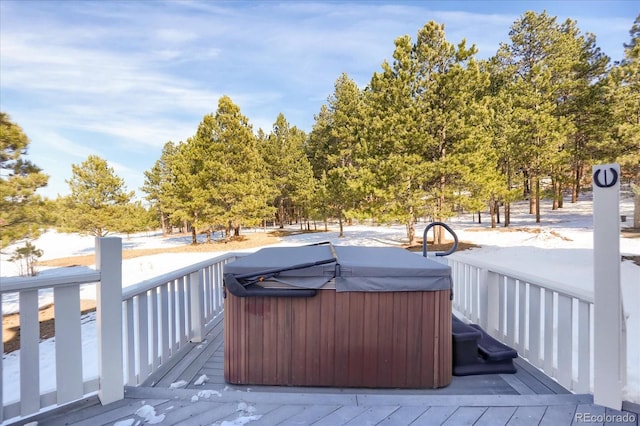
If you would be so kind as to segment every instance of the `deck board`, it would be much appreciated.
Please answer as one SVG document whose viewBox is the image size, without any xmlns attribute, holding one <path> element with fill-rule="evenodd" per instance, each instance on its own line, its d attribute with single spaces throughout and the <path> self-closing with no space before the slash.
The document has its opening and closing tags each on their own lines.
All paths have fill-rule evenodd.
<svg viewBox="0 0 640 426">
<path fill-rule="evenodd" d="M 587 413 L 592 415 L 623 414 L 594 405 L 592 396 L 572 394 L 522 359 L 515 360 L 519 371 L 512 375 L 486 375 L 454 377 L 450 385 L 440 389 L 391 389 L 265 386 L 239 386 L 227 384 L 224 380 L 223 359 L 224 352 L 222 323 L 220 319 L 207 335 L 204 342 L 190 345 L 181 358 L 169 363 L 144 386 L 125 387 L 125 400 L 102 406 L 96 397 L 86 398 L 76 403 L 29 418 L 41 425 L 78 425 L 95 426 L 123 420 L 144 421 L 135 411 L 146 404 L 153 407 L 157 416 L 164 416 L 162 425 L 216 425 L 226 421 L 265 425 L 351 425 L 368 424 L 391 425 L 439 425 L 443 424 L 506 425 L 548 425 L 583 424 L 576 421 L 576 413 Z M 188 381 L 186 388 L 173 389 L 168 386 L 178 380 Z M 200 386 L 193 385 L 193 380 L 206 373 L 208 380 Z M 624 425 L 638 425 L 637 414 L 635 421 Z"/>
</svg>

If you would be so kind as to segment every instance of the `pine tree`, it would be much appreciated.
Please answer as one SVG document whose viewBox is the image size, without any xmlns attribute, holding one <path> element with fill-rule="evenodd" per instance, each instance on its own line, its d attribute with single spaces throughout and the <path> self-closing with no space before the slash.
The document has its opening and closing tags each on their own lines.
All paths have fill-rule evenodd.
<svg viewBox="0 0 640 426">
<path fill-rule="evenodd" d="M 510 33 L 511 44 L 502 44 L 496 56 L 502 67 L 502 72 L 510 74 L 508 90 L 513 100 L 513 116 L 516 131 L 514 135 L 512 152 L 519 152 L 519 167 L 523 172 L 523 191 L 529 195 L 530 203 L 530 213 L 535 214 L 536 222 L 540 222 L 540 201 L 542 194 L 541 181 L 546 177 L 557 178 L 563 173 L 562 166 L 570 162 L 570 157 L 565 149 L 568 138 L 575 131 L 575 127 L 559 106 L 563 95 L 571 92 L 577 78 L 577 71 L 581 53 L 580 46 L 576 42 L 576 31 L 573 22 L 569 20 L 559 26 L 554 18 L 544 13 L 527 12 L 512 25 Z"/>
<path fill-rule="evenodd" d="M 113 168 L 109 166 L 106 160 L 91 154 L 82 164 L 72 164 L 72 178 L 66 181 L 70 186 L 71 194 L 65 198 L 67 210 L 64 220 L 68 229 L 100 237 L 106 236 L 110 233 L 122 231 L 126 228 L 126 207 L 134 195 L 133 191 L 127 191 L 124 180 L 116 175 Z"/>
<path fill-rule="evenodd" d="M 43 206 L 44 201 L 36 192 L 38 188 L 46 187 L 49 177 L 43 173 L 39 167 L 24 158 L 27 154 L 29 140 L 20 126 L 14 123 L 6 113 L 0 111 L 0 225 L 1 247 L 5 247 L 10 244 L 24 238 L 33 238 L 37 237 L 46 212 Z"/>
<path fill-rule="evenodd" d="M 283 114 L 279 114 L 273 126 L 272 132 L 267 136 L 259 137 L 258 147 L 265 162 L 271 184 L 275 187 L 276 194 L 272 204 L 276 211 L 276 217 L 280 228 L 284 227 L 285 223 L 292 221 L 295 209 L 301 214 L 310 207 L 310 200 L 313 195 L 315 187 L 311 165 L 304 151 L 306 136 L 304 132 L 295 127 L 290 126 Z"/>
<path fill-rule="evenodd" d="M 612 107 L 612 120 L 613 126 L 609 126 L 612 134 L 612 159 L 620 164 L 623 175 L 631 182 L 634 195 L 634 215 L 633 224 L 634 228 L 640 228 L 640 16 L 638 14 L 630 31 L 631 42 L 624 44 L 625 50 L 625 56 L 622 62 L 611 71 L 607 97 Z"/>
<path fill-rule="evenodd" d="M 239 237 L 241 226 L 253 226 L 258 224 L 273 212 L 273 208 L 268 205 L 268 200 L 272 197 L 273 187 L 269 185 L 265 163 L 257 150 L 257 141 L 247 118 L 241 114 L 239 107 L 227 96 L 219 98 L 218 107 L 215 114 L 207 114 L 199 125 L 196 134 L 183 143 L 179 144 L 170 164 L 171 172 L 171 180 L 167 186 L 167 205 L 174 220 L 189 221 L 192 227 L 192 243 L 196 243 L 196 231 L 202 227 L 208 233 L 212 228 L 225 227 L 228 235 L 232 232 Z"/>
<path fill-rule="evenodd" d="M 170 212 L 169 205 L 170 189 L 173 177 L 171 173 L 170 163 L 176 151 L 176 147 L 174 143 L 169 140 L 163 147 L 161 156 L 150 170 L 144 172 L 145 177 L 144 186 L 140 189 L 147 194 L 146 198 L 151 205 L 151 209 L 155 210 L 164 236 L 171 232 L 172 226 L 170 222 Z"/>
<path fill-rule="evenodd" d="M 317 201 L 327 215 L 338 219 L 340 228 L 339 237 L 344 236 L 344 222 L 349 218 L 353 218 L 357 213 L 361 197 L 358 191 L 359 181 L 359 166 L 356 152 L 362 134 L 363 124 L 361 116 L 362 103 L 360 90 L 354 81 L 344 72 L 336 81 L 333 94 L 328 98 L 328 106 L 323 106 L 319 114 L 316 118 L 316 122 L 310 135 L 307 148 L 311 159 L 315 175 L 321 188 L 317 193 Z"/>
<path fill-rule="evenodd" d="M 428 216 L 437 221 L 442 221 L 453 215 L 456 206 L 476 208 L 487 194 L 478 190 L 483 182 L 496 174 L 496 160 L 489 146 L 491 140 L 487 126 L 488 108 L 482 97 L 489 82 L 488 76 L 474 59 L 476 47 L 467 48 L 464 40 L 456 46 L 446 40 L 443 26 L 431 21 L 419 31 L 415 43 L 407 36 L 396 39 L 393 64 L 383 63 L 383 71 L 374 75 L 370 85 L 367 111 L 370 115 L 369 135 L 367 148 L 371 154 L 369 171 L 377 184 L 374 197 L 380 213 L 406 223 L 410 244 L 415 237 L 414 224 L 418 217 Z M 443 238 L 442 229 L 438 228 L 435 239 L 439 243 Z"/>
</svg>

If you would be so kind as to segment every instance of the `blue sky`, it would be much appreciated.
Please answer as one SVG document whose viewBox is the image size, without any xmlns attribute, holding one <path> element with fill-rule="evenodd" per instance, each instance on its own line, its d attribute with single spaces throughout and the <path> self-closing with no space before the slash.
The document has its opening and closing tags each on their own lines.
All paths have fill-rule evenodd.
<svg viewBox="0 0 640 426">
<path fill-rule="evenodd" d="M 253 1 L 142 0 L 96 1 L 0 0 L 0 108 L 22 127 L 31 141 L 28 157 L 50 175 L 49 186 L 41 193 L 49 198 L 68 194 L 72 164 L 80 164 L 91 154 L 105 158 L 130 189 L 138 191 L 144 180 L 143 172 L 153 167 L 166 141 L 180 142 L 193 134 L 204 115 L 216 111 L 218 98 L 228 94 L 255 128 L 269 132 L 279 112 L 292 124 L 309 132 L 320 107 L 332 93 L 335 81 L 344 71 L 363 88 L 385 59 L 391 59 L 394 39 L 407 34 L 414 38 L 420 28 L 430 20 L 445 24 L 446 39 L 455 44 L 464 38 L 479 48 L 479 59 L 494 55 L 500 42 L 508 42 L 509 26 L 526 11 L 546 12 L 562 21 L 571 17 L 582 31 L 596 34 L 598 46 L 615 61 L 623 57 L 623 44 L 630 41 L 629 31 L 640 11 L 639 2 L 629 1 L 404 1 Z"/>
</svg>

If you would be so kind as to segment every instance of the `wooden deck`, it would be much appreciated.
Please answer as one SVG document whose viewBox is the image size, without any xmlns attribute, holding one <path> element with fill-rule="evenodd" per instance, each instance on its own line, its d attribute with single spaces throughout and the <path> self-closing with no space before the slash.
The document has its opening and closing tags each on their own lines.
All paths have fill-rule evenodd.
<svg viewBox="0 0 640 426">
<path fill-rule="evenodd" d="M 139 387 L 126 387 L 124 400 L 103 406 L 93 397 L 29 419 L 40 425 L 104 425 L 131 426 L 139 424 L 186 425 L 356 425 L 566 425 L 585 423 L 638 425 L 638 415 L 631 412 L 618 412 L 593 404 L 592 395 L 573 395 L 523 360 L 517 360 L 518 372 L 512 375 L 490 375 L 455 377 L 450 385 L 441 389 L 408 390 L 255 386 L 236 386 L 225 383 L 223 373 L 223 325 L 220 318 L 203 343 L 195 344 L 178 360 L 167 365 Z M 615 422 L 615 415 L 626 416 L 627 422 Z"/>
</svg>

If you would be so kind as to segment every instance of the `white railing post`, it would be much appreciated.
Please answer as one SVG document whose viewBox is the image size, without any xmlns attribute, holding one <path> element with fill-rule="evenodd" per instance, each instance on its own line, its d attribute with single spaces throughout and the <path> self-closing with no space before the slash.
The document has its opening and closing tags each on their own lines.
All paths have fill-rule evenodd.
<svg viewBox="0 0 640 426">
<path fill-rule="evenodd" d="M 625 345 L 622 341 L 623 316 L 621 298 L 620 260 L 619 187 L 620 165 L 614 164 L 593 166 L 593 208 L 594 300 L 594 403 L 618 410 L 622 409 L 622 376 L 627 374 L 621 370 L 622 365 L 621 350 Z"/>
<path fill-rule="evenodd" d="M 202 342 L 204 335 L 204 297 L 201 280 L 201 271 L 197 271 L 189 274 L 190 298 L 190 316 L 191 328 L 190 333 L 192 342 Z"/>
<path fill-rule="evenodd" d="M 500 289 L 499 274 L 498 274 L 487 269 L 481 269 L 481 282 L 483 282 L 486 289 L 486 322 L 484 325 L 487 331 L 490 335 L 496 336 L 498 335 L 500 320 L 502 312 L 500 304 Z"/>
<path fill-rule="evenodd" d="M 98 395 L 101 402 L 104 405 L 124 398 L 123 360 L 122 311 L 122 244 L 120 238 L 112 237 L 108 238 L 96 238 L 96 266 L 102 276 L 97 286 L 97 307 L 96 311 L 97 329 L 98 361 L 99 389 Z"/>
</svg>

